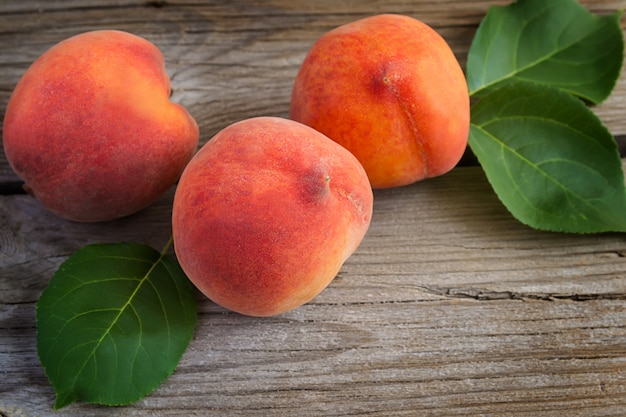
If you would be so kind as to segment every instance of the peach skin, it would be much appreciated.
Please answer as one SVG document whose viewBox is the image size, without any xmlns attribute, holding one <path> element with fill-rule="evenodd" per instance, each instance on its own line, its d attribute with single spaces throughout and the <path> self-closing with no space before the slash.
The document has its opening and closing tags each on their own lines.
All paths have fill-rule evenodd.
<svg viewBox="0 0 626 417">
<path fill-rule="evenodd" d="M 347 258 L 357 249 L 369 226 L 372 214 L 373 194 L 366 174 L 358 160 L 348 151 L 313 129 L 291 120 L 272 117 L 257 117 L 232 124 L 218 133 L 201 148 L 183 172 L 174 197 L 172 222 L 175 252 L 184 271 L 201 292 L 216 303 L 238 313 L 254 316 L 270 316 L 283 313 L 310 301 L 332 281 Z"/>
<path fill-rule="evenodd" d="M 196 122 L 183 107 L 169 101 L 170 83 L 164 67 L 164 58 L 155 45 L 140 37 L 122 31 L 102 30 L 80 34 L 60 42 L 41 55 L 24 74 L 15 88 L 8 104 L 4 120 L 3 139 L 5 153 L 12 168 L 25 181 L 25 189 L 36 198 L 50 211 L 64 218 L 80 222 L 103 221 L 125 216 L 140 210 L 151 204 L 176 182 L 185 166 L 197 148 L 199 132 Z"/>
<path fill-rule="evenodd" d="M 466 149 L 469 130 L 469 94 L 463 71 L 446 41 L 434 30 L 425 24 L 408 16 L 386 14 L 365 18 L 339 27 L 323 35 L 311 48 L 304 60 L 294 82 L 291 100 L 290 118 L 315 128 L 351 151 L 363 165 L 374 188 L 385 188 L 405 185 L 427 178 L 442 175 L 456 166 Z"/>
</svg>

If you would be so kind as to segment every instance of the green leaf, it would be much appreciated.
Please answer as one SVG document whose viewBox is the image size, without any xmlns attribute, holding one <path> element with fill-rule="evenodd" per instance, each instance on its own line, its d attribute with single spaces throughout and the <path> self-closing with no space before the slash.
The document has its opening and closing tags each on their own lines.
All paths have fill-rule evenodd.
<svg viewBox="0 0 626 417">
<path fill-rule="evenodd" d="M 147 246 L 135 243 L 88 245 L 71 255 L 59 268 L 41 295 L 37 305 L 37 349 L 41 363 L 57 394 L 55 410 L 78 400 L 107 405 L 125 405 L 138 400 L 152 391 L 173 372 L 192 336 L 197 320 L 195 290 L 176 261 L 172 258 Z"/>
<path fill-rule="evenodd" d="M 476 96 L 511 81 L 530 81 L 555 87 L 594 103 L 599 103 L 609 96 L 619 78 L 624 52 L 624 41 L 620 23 L 621 12 L 606 16 L 593 15 L 575 0 L 520 0 L 508 6 L 492 6 L 478 28 L 469 51 L 467 66 L 467 78 L 470 94 Z"/>
<path fill-rule="evenodd" d="M 517 219 L 533 228 L 553 231 L 577 233 L 593 233 L 609 231 L 626 231 L 626 193 L 620 157 L 613 137 L 596 116 L 578 99 L 557 89 L 530 83 L 519 83 L 507 85 L 480 99 L 472 108 L 469 145 L 477 157 L 498 197 Z"/>
</svg>

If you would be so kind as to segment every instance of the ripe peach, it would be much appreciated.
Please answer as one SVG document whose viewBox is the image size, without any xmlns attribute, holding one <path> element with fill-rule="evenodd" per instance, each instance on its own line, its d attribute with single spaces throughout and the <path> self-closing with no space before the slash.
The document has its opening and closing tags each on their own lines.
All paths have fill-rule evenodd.
<svg viewBox="0 0 626 417">
<path fill-rule="evenodd" d="M 323 35 L 312 47 L 305 58 L 295 80 L 292 93 L 290 118 L 315 128 L 351 151 L 363 165 L 374 188 L 401 186 L 446 173 L 456 165 L 462 156 L 467 144 L 469 129 L 469 93 L 463 72 L 450 47 L 437 32 L 425 24 L 408 16 L 386 14 L 365 18 L 339 27 Z"/>
<path fill-rule="evenodd" d="M 145 39 L 121 31 L 103 30 L 80 34 L 58 43 L 38 58 L 25 73 L 16 86 L 7 107 L 4 121 L 3 138 L 5 153 L 12 168 L 25 182 L 25 189 L 37 198 L 46 208 L 60 216 L 75 221 L 102 221 L 129 215 L 151 204 L 174 184 L 197 148 L 199 132 L 197 124 L 184 108 L 169 101 L 170 83 L 164 67 L 164 59 L 157 47 Z"/>
<path fill-rule="evenodd" d="M 291 120 L 272 117 L 258 117 L 238 122 L 225 128 L 204 145 L 184 170 L 175 193 L 173 205 L 173 232 L 175 252 L 182 267 L 192 282 L 209 298 L 218 304 L 238 313 L 255 316 L 267 316 L 279 314 L 306 303 L 323 290 L 337 274 L 345 260 L 355 251 L 368 229 L 372 213 L 373 195 L 367 176 L 358 160 L 345 149 L 313 129 Z"/>
</svg>

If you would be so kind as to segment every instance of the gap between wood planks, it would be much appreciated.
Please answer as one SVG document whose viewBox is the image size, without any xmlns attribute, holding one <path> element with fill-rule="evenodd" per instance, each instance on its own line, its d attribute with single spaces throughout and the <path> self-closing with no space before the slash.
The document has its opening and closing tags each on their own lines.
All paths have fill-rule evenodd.
<svg viewBox="0 0 626 417">
<path fill-rule="evenodd" d="M 4 182 L 0 183 L 0 195 L 6 195 L 27 194 L 23 188 L 23 182 L 19 181 L 12 181 L 8 182 Z"/>
<path fill-rule="evenodd" d="M 23 188 L 23 182 L 19 181 L 7 181 L 5 182 L 0 182 L 0 195 L 12 195 L 27 194 Z M 478 161 L 469 148 L 468 148 L 458 165 L 461 166 L 478 166 Z M 615 137 L 621 158 L 626 158 L 626 135 L 617 135 Z"/>
</svg>

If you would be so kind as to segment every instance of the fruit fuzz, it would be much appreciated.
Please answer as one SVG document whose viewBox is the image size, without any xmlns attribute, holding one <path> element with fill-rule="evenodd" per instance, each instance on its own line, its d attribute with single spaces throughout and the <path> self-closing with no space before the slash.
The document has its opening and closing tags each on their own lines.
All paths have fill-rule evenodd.
<svg viewBox="0 0 626 417">
<path fill-rule="evenodd" d="M 372 214 L 373 194 L 365 172 L 356 158 L 345 149 L 312 128 L 290 120 L 272 117 L 259 117 L 238 122 L 224 129 L 206 143 L 187 166 L 180 179 L 173 203 L 173 231 L 175 252 L 183 269 L 192 282 L 211 300 L 233 311 L 252 316 L 269 316 L 282 313 L 308 302 L 323 290 L 335 277 L 345 260 L 357 249 L 369 226 Z"/>
<path fill-rule="evenodd" d="M 365 18 L 334 29 L 322 36 L 310 49 L 297 75 L 292 92 L 290 117 L 323 133 L 352 152 L 363 165 L 374 188 L 384 188 L 404 185 L 446 173 L 458 163 L 467 146 L 470 114 L 468 88 L 461 68 L 448 44 L 438 33 L 424 23 L 407 16 L 387 14 Z"/>
<path fill-rule="evenodd" d="M 161 52 L 147 40 L 125 32 L 103 30 L 80 34 L 59 43 L 47 51 L 34 62 L 19 81 L 9 101 L 4 119 L 3 140 L 7 160 L 19 177 L 25 181 L 25 189 L 34 196 L 50 211 L 66 219 L 84 222 L 111 220 L 139 211 L 152 203 L 174 184 L 197 148 L 199 133 L 197 124 L 184 108 L 169 101 L 170 85 Z"/>
</svg>

